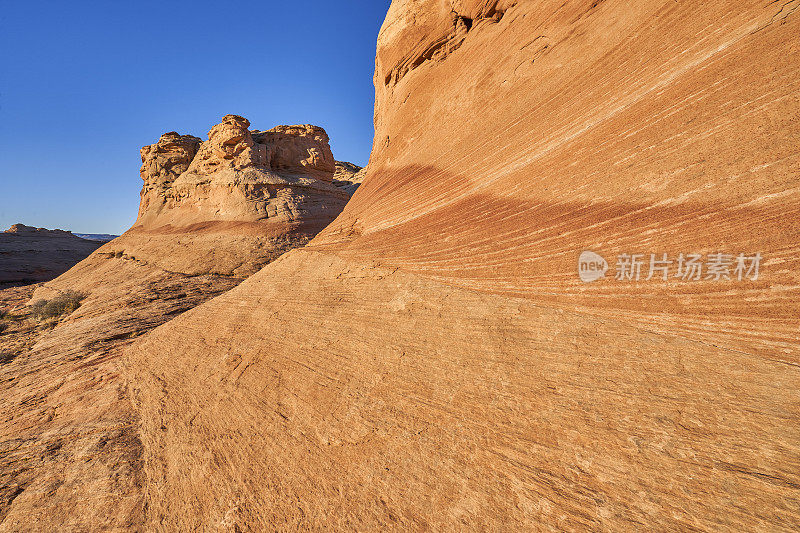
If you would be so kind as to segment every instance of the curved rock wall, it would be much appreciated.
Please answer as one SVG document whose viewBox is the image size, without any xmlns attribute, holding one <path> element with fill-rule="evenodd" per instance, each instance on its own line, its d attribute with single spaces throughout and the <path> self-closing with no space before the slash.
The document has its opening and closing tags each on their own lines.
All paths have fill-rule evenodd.
<svg viewBox="0 0 800 533">
<path fill-rule="evenodd" d="M 326 235 L 325 242 L 338 242 L 335 232 L 362 234 L 340 245 L 353 257 L 377 259 L 466 288 L 549 301 L 573 310 L 638 322 L 642 325 L 765 355 L 793 353 L 798 277 L 790 266 L 800 251 L 798 227 L 777 221 L 797 218 L 797 85 L 796 48 L 785 38 L 797 20 L 792 6 L 756 2 L 693 4 L 660 2 L 642 4 L 525 2 L 477 8 L 453 2 L 451 11 L 440 2 L 394 2 L 378 41 L 376 135 L 367 184 Z M 651 254 L 673 260 L 670 282 L 582 284 L 576 273 L 579 253 L 596 251 L 614 267 L 620 254 L 642 254 L 646 278 Z M 687 282 L 675 277 L 679 255 L 701 254 L 706 264 L 712 254 L 762 256 L 760 277 L 747 283 L 720 283 L 716 278 Z M 385 77 L 451 29 L 453 12 L 472 17 L 473 24 L 454 55 L 424 61 L 396 83 L 385 84 Z"/>
<path fill-rule="evenodd" d="M 557 1 L 465 2 L 394 0 L 377 42 L 375 140 L 367 177 L 339 218 L 306 247 L 287 254 L 228 293 L 152 332 L 128 350 L 132 385 L 140 412 L 149 524 L 154 528 L 186 529 L 211 524 L 224 529 L 499 530 L 792 530 L 800 526 L 800 480 L 797 460 L 800 376 L 797 314 L 800 199 L 798 141 L 800 65 L 798 2 Z M 705 264 L 714 253 L 762 255 L 760 275 L 735 279 L 678 278 L 614 279 L 619 256 L 668 253 L 676 270 L 679 254 L 700 254 Z M 585 250 L 600 254 L 610 265 L 605 279 L 581 282 L 577 262 Z"/>
</svg>

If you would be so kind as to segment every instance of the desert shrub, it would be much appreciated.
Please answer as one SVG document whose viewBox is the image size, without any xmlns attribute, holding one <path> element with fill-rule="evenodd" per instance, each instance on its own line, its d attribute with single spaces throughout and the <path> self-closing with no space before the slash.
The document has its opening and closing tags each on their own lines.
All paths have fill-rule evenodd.
<svg viewBox="0 0 800 533">
<path fill-rule="evenodd" d="M 1 334 L 7 329 L 8 325 L 4 323 L 0 323 L 0 334 Z"/>
<path fill-rule="evenodd" d="M 44 306 L 48 303 L 47 300 L 41 299 L 35 301 L 30 305 L 31 311 L 31 315 L 35 317 L 40 317 L 42 314 Z"/>
<path fill-rule="evenodd" d="M 86 295 L 77 291 L 67 290 L 50 300 L 37 300 L 31 304 L 31 314 L 38 319 L 54 318 L 69 314 L 75 311 L 80 305 Z"/>
<path fill-rule="evenodd" d="M 8 352 L 0 351 L 0 364 L 5 364 L 10 362 L 13 361 L 17 354 L 12 352 Z"/>
</svg>

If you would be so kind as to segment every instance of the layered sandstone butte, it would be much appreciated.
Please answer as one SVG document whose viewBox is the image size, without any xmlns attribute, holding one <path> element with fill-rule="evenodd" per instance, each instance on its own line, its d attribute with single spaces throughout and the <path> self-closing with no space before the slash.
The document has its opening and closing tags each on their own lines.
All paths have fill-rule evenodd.
<svg viewBox="0 0 800 533">
<path fill-rule="evenodd" d="M 264 132 L 248 131 L 248 120 L 230 114 L 210 130 L 208 141 L 172 132 L 162 136 L 157 143 L 142 148 L 142 193 L 138 219 L 130 231 L 106 244 L 63 275 L 36 289 L 31 301 L 51 299 L 72 290 L 84 296 L 79 308 L 69 315 L 38 323 L 25 319 L 26 311 L 13 303 L 19 294 L 0 293 L 0 311 L 12 313 L 0 332 L 0 487 L 0 531 L 50 531 L 141 530 L 146 506 L 138 416 L 132 407 L 119 357 L 123 348 L 155 327 L 229 289 L 289 249 L 304 244 L 340 213 L 350 195 L 331 184 L 335 165 L 324 129 L 314 126 L 281 126 Z"/>
<path fill-rule="evenodd" d="M 332 221 L 341 212 L 350 195 L 332 184 L 335 164 L 326 132 L 320 127 L 308 125 L 277 127 L 267 131 L 249 130 L 249 120 L 235 115 L 227 115 L 209 131 L 208 141 L 174 132 L 164 134 L 156 144 L 143 147 L 141 175 L 144 182 L 138 219 L 129 232 L 116 242 L 117 249 L 132 243 L 137 258 L 170 270 L 188 273 L 212 271 L 223 274 L 248 275 L 274 258 L 274 249 L 282 251 L 299 242 L 305 242 Z"/>
<path fill-rule="evenodd" d="M 0 234 L 0 284 L 9 283 L 25 283 L 47 281 L 63 273 L 97 249 L 100 243 L 80 238 L 66 231 L 32 227 L 21 224 L 15 224 Z"/>
<path fill-rule="evenodd" d="M 164 531 L 209 528 L 231 531 L 309 529 L 382 530 L 629 530 L 786 531 L 800 528 L 800 335 L 798 324 L 800 221 L 800 58 L 798 1 L 486 1 L 394 0 L 380 34 L 376 62 L 376 135 L 366 179 L 338 219 L 307 246 L 282 257 L 233 289 L 148 334 L 127 350 L 131 384 L 140 416 L 147 528 Z M 616 281 L 612 275 L 587 285 L 578 279 L 577 258 L 586 249 L 603 255 L 612 265 L 620 254 L 760 253 L 763 259 L 758 279 Z"/>
</svg>

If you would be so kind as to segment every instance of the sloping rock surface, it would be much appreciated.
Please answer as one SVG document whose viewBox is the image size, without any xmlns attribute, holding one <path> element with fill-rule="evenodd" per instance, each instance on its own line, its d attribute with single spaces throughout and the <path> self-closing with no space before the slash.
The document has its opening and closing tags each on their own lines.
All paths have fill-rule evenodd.
<svg viewBox="0 0 800 533">
<path fill-rule="evenodd" d="M 230 531 L 308 529 L 391 530 L 614 530 L 791 531 L 800 527 L 800 340 L 796 259 L 800 254 L 800 152 L 800 63 L 798 2 L 550 1 L 482 1 L 394 0 L 378 39 L 376 70 L 376 135 L 366 179 L 338 219 L 304 248 L 285 255 L 236 288 L 143 337 L 127 350 L 136 405 L 140 408 L 148 527 L 159 531 L 211 527 Z M 615 258 L 624 254 L 702 254 L 720 253 L 761 255 L 760 276 L 698 279 L 669 278 L 614 279 Z M 577 274 L 581 252 L 593 250 L 613 266 L 606 278 L 585 284 Z"/>
<path fill-rule="evenodd" d="M 133 410 L 120 357 L 123 348 L 152 329 L 232 287 L 289 249 L 303 245 L 340 213 L 350 195 L 331 184 L 335 166 L 324 129 L 313 126 L 281 126 L 266 132 L 249 132 L 247 119 L 230 114 L 210 130 L 208 141 L 172 132 L 162 136 L 156 144 L 142 148 L 142 188 L 139 216 L 133 228 L 100 248 L 57 279 L 36 288 L 32 300 L 48 300 L 71 291 L 84 296 L 79 308 L 70 314 L 37 323 L 26 308 L 10 309 L 8 329 L 0 332 L 0 495 L 0 531 L 142 531 L 147 500 L 137 411 Z M 0 312 L 18 294 L 0 291 Z"/>
</svg>

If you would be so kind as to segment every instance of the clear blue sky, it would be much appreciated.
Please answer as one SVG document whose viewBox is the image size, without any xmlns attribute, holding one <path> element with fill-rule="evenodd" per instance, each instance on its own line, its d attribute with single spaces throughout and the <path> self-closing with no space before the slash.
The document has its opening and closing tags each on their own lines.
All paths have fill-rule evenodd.
<svg viewBox="0 0 800 533">
<path fill-rule="evenodd" d="M 206 138 L 207 132 L 226 113 L 246 116 L 254 128 L 264 130 L 279 124 L 313 123 L 327 128 L 335 158 L 363 165 L 368 161 L 373 132 L 372 118 L 374 99 L 372 80 L 376 39 L 390 0 L 308 0 L 244 2 L 172 1 L 104 1 L 6 1 L 0 11 L 0 231 L 17 222 L 35 226 L 98 233 L 122 233 L 135 219 L 141 185 L 139 147 L 155 142 L 162 133 L 174 130 Z"/>
</svg>

